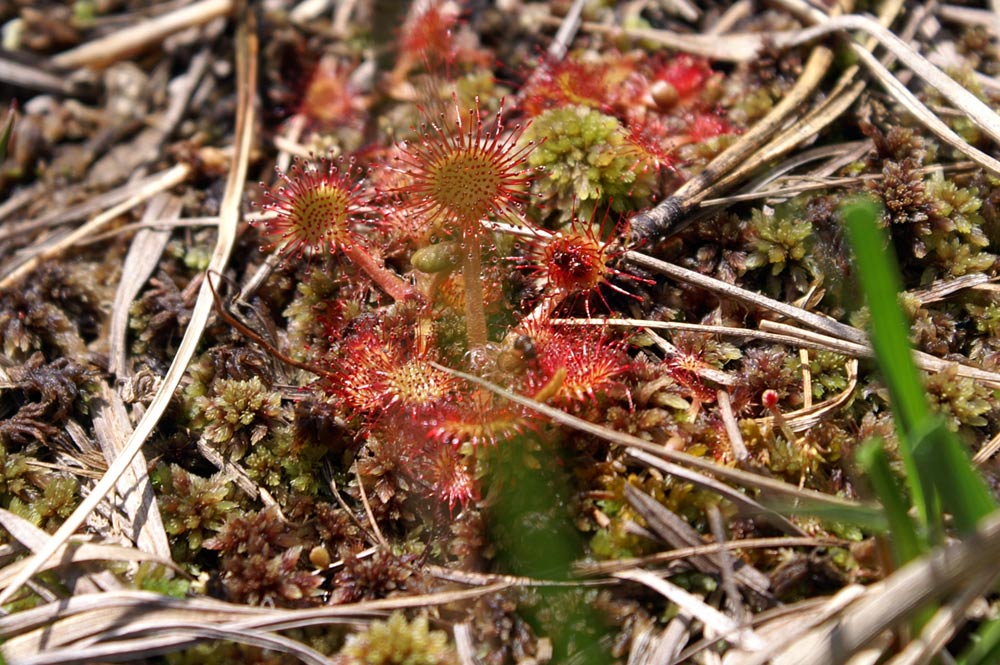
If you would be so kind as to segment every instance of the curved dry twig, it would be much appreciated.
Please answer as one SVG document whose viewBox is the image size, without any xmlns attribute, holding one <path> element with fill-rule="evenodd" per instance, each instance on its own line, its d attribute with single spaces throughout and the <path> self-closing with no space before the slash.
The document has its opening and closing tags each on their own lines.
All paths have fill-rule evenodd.
<svg viewBox="0 0 1000 665">
<path fill-rule="evenodd" d="M 847 384 L 843 390 L 828 399 L 814 405 L 783 414 L 782 417 L 793 432 L 803 432 L 813 427 L 846 403 L 851 397 L 857 384 L 858 372 L 858 360 L 850 359 L 845 365 L 847 376 Z M 770 427 L 776 424 L 775 416 L 765 416 L 754 420 L 761 426 Z"/>
</svg>

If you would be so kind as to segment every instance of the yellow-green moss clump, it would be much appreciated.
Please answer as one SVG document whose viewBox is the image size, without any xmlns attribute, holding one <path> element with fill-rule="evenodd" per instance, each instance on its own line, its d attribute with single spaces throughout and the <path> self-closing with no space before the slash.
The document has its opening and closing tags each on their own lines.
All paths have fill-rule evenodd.
<svg viewBox="0 0 1000 665">
<path fill-rule="evenodd" d="M 161 464 L 150 474 L 158 495 L 165 530 L 172 536 L 172 554 L 175 560 L 186 561 L 200 550 L 204 539 L 221 528 L 228 514 L 239 506 L 233 499 L 235 485 L 220 472 L 206 479 L 192 474 L 178 466 Z"/>
<path fill-rule="evenodd" d="M 444 631 L 430 630 L 427 616 L 420 616 L 409 622 L 401 612 L 396 612 L 385 622 L 375 621 L 363 632 L 348 637 L 347 642 L 334 661 L 340 665 L 449 665 L 458 661 L 457 654 L 448 642 L 448 635 Z"/>
<path fill-rule="evenodd" d="M 196 397 L 196 406 L 201 412 L 199 421 L 205 424 L 204 437 L 229 453 L 233 461 L 241 460 L 248 448 L 260 442 L 280 415 L 281 409 L 280 395 L 276 392 L 268 390 L 260 378 L 255 376 L 247 380 L 225 379 L 214 382 L 210 396 Z"/>
<path fill-rule="evenodd" d="M 750 270 L 770 265 L 772 275 L 781 274 L 789 263 L 809 263 L 808 255 L 812 239 L 812 223 L 803 215 L 799 215 L 793 207 L 783 206 L 780 210 L 753 209 L 750 225 L 753 250 L 746 258 L 746 267 Z"/>
<path fill-rule="evenodd" d="M 45 482 L 42 492 L 28 501 L 24 501 L 17 497 L 12 498 L 8 507 L 11 512 L 48 531 L 53 531 L 70 515 L 77 505 L 79 496 L 79 482 L 73 477 L 54 477 Z"/>
<path fill-rule="evenodd" d="M 533 185 L 541 197 L 551 201 L 551 209 L 559 210 L 565 222 L 577 206 L 579 217 L 588 218 L 596 207 L 610 203 L 611 209 L 618 212 L 637 209 L 649 205 L 657 186 L 657 170 L 640 149 L 630 141 L 627 132 L 616 118 L 584 106 L 569 106 L 546 110 L 536 118 L 523 137 L 527 140 L 543 141 L 530 155 L 528 164 L 541 170 Z"/>
</svg>

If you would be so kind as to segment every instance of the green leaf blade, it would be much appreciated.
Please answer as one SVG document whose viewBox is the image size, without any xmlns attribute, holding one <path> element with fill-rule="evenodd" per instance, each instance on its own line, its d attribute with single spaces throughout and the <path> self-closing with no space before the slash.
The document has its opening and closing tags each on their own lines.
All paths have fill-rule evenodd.
<svg viewBox="0 0 1000 665">
<path fill-rule="evenodd" d="M 930 412 L 920 375 L 912 359 L 908 336 L 909 327 L 897 300 L 901 282 L 892 249 L 876 221 L 881 207 L 869 197 L 858 197 L 842 205 L 841 211 L 855 255 L 858 278 L 870 310 L 871 320 L 871 336 L 878 363 L 889 390 L 897 430 L 900 434 L 900 455 L 905 466 L 910 493 L 922 524 L 927 525 L 936 519 L 933 497 L 914 459 L 911 434 L 928 418 Z"/>
<path fill-rule="evenodd" d="M 934 488 L 943 509 L 951 514 L 956 529 L 960 535 L 967 535 L 974 532 L 979 521 L 998 507 L 997 503 L 979 472 L 972 463 L 957 436 L 948 429 L 943 419 L 939 416 L 929 418 L 914 434 L 914 452 L 918 466 Z"/>
<path fill-rule="evenodd" d="M 872 439 L 865 442 L 857 453 L 857 460 L 865 472 L 870 485 L 884 507 L 896 565 L 902 565 L 922 555 L 926 550 L 910 516 L 908 501 L 898 484 L 884 449 L 884 442 L 878 439 Z"/>
</svg>

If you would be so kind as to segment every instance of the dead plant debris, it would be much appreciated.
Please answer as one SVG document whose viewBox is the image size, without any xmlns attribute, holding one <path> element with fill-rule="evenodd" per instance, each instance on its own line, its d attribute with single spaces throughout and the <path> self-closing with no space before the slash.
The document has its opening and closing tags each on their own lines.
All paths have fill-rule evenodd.
<svg viewBox="0 0 1000 665">
<path fill-rule="evenodd" d="M 231 0 L 0 2 L 1 157 L 0 162 L 0 657 L 17 664 L 123 661 L 232 663 L 833 663 L 861 653 L 909 664 L 963 651 L 974 628 L 996 612 L 996 518 L 977 533 L 897 571 L 878 529 L 850 517 L 878 512 L 853 454 L 871 436 L 897 445 L 888 393 L 878 375 L 838 204 L 858 192 L 876 198 L 902 271 L 913 346 L 928 396 L 995 490 L 1000 442 L 1000 262 L 1000 64 L 995 7 L 895 1 L 871 5 L 660 0 L 529 1 Z M 902 626 L 930 606 L 919 641 Z"/>
</svg>

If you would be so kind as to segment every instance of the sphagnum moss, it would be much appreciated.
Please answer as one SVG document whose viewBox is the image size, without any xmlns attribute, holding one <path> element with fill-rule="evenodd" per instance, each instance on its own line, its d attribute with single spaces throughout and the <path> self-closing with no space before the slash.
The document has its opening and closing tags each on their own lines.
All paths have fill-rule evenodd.
<svg viewBox="0 0 1000 665">
<path fill-rule="evenodd" d="M 248 449 L 262 441 L 273 424 L 277 422 L 281 414 L 281 402 L 279 394 L 268 389 L 258 376 L 246 380 L 224 379 L 214 382 L 210 394 L 196 398 L 196 407 L 200 412 L 199 417 L 204 424 L 204 436 L 210 442 L 216 445 L 232 459 L 239 460 L 245 455 Z"/>
<path fill-rule="evenodd" d="M 448 635 L 443 631 L 430 629 L 428 618 L 423 614 L 409 622 L 401 612 L 395 612 L 385 621 L 374 621 L 363 631 L 348 637 L 345 645 L 335 658 L 336 665 L 449 665 L 457 661 L 458 655 L 450 645 Z"/>
<path fill-rule="evenodd" d="M 160 496 L 160 505 L 165 530 L 172 538 L 174 559 L 179 562 L 189 561 L 200 552 L 204 541 L 222 527 L 227 516 L 240 506 L 236 499 L 236 486 L 220 472 L 206 478 L 195 475 L 176 465 L 159 464 L 151 474 L 151 478 Z"/>
<path fill-rule="evenodd" d="M 567 221 L 577 207 L 582 218 L 590 218 L 599 207 L 610 205 L 617 212 L 636 209 L 648 205 L 656 191 L 657 169 L 636 146 L 628 140 L 628 135 L 617 118 L 585 106 L 569 106 L 543 111 L 525 133 L 525 140 L 548 139 L 528 157 L 528 164 L 541 170 L 541 175 L 536 179 L 535 191 L 563 221 Z"/>
</svg>

